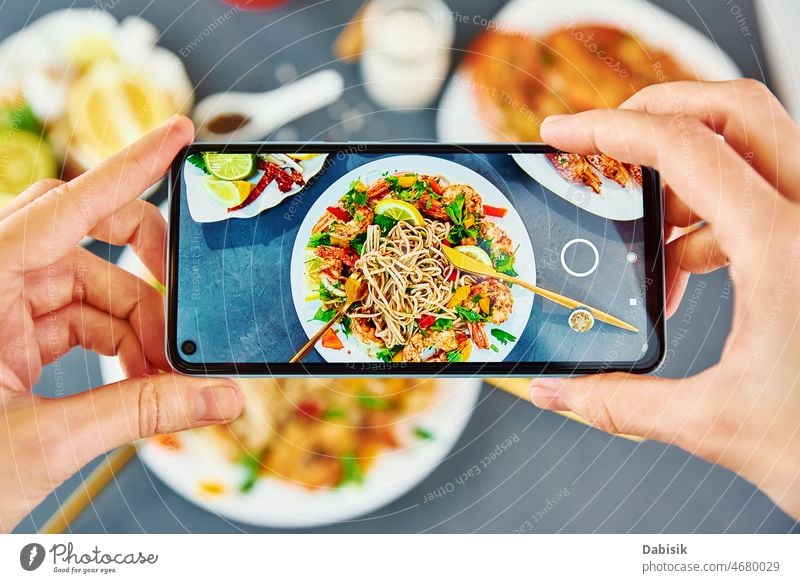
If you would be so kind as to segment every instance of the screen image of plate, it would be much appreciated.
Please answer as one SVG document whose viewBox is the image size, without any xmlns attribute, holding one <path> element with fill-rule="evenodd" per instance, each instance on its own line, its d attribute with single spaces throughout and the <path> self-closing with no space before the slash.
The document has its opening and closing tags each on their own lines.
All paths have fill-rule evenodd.
<svg viewBox="0 0 800 583">
<path fill-rule="evenodd" d="M 291 257 L 291 288 L 296 312 L 306 334 L 311 337 L 342 301 L 344 293 L 343 265 L 356 266 L 363 273 L 368 290 L 366 298 L 333 328 L 333 335 L 315 347 L 327 362 L 380 361 L 410 362 L 437 359 L 448 362 L 499 362 L 509 354 L 528 323 L 534 298 L 530 292 L 495 279 L 483 280 L 453 269 L 440 247 L 451 245 L 494 269 L 516 274 L 523 280 L 535 283 L 536 269 L 530 236 L 516 210 L 500 190 L 479 173 L 454 162 L 420 155 L 402 155 L 384 158 L 355 168 L 336 180 L 314 203 L 300 226 Z M 417 188 L 425 197 L 428 188 L 442 193 L 415 207 L 402 201 L 402 191 Z M 364 204 L 349 214 L 347 198 L 358 197 Z M 483 248 L 470 238 L 492 241 Z M 361 249 L 361 257 L 352 250 L 353 243 Z M 358 242 L 352 233 L 360 233 Z"/>
</svg>

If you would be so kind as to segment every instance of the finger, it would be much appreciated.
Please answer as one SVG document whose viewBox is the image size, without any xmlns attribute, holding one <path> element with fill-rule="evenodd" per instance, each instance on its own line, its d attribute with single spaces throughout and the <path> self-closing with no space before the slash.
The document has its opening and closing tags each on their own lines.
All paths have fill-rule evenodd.
<svg viewBox="0 0 800 583">
<path fill-rule="evenodd" d="M 717 270 L 728 265 L 730 260 L 722 250 L 711 229 L 706 226 L 680 237 L 669 243 L 666 247 L 666 255 L 670 261 L 689 273 L 702 274 Z"/>
<path fill-rule="evenodd" d="M 29 187 L 24 191 L 15 197 L 0 209 L 0 221 L 22 208 L 54 188 L 65 183 L 61 180 L 52 178 L 38 181 Z"/>
<path fill-rule="evenodd" d="M 242 412 L 242 399 L 237 385 L 230 380 L 186 377 L 171 373 L 130 379 L 111 384 L 74 396 L 46 401 L 39 409 L 40 426 L 50 428 L 43 438 L 50 441 L 43 444 L 46 451 L 56 449 L 60 457 L 69 460 L 69 466 L 61 470 L 70 475 L 100 454 L 140 438 L 231 421 Z"/>
<path fill-rule="evenodd" d="M 176 116 L 160 128 L 152 132 L 129 147 L 71 181 L 51 190 L 5 220 L 0 226 L 0 263 L 18 272 L 40 268 L 65 255 L 100 222 L 128 204 L 165 174 L 180 149 L 191 141 L 194 127 L 186 117 Z"/>
<path fill-rule="evenodd" d="M 665 279 L 666 301 L 665 313 L 668 320 L 676 313 L 687 287 L 690 274 L 681 268 L 675 260 L 668 254 L 665 254 Z"/>
<path fill-rule="evenodd" d="M 136 199 L 101 222 L 90 232 L 91 236 L 114 245 L 130 245 L 146 267 L 160 283 L 164 283 L 165 279 L 167 224 L 157 206 L 140 199 Z"/>
<path fill-rule="evenodd" d="M 669 379 L 620 373 L 567 378 L 550 378 L 534 379 L 531 384 L 530 394 L 532 402 L 539 407 L 552 410 L 573 411 L 601 430 L 611 433 L 619 433 L 640 436 L 678 445 L 689 444 L 690 438 L 698 429 L 702 412 L 693 399 L 688 398 L 697 382 L 695 377 L 688 379 Z"/>
<path fill-rule="evenodd" d="M 774 212 L 788 214 L 791 210 L 788 200 L 778 196 L 764 178 L 759 175 L 727 144 L 696 118 L 652 114 L 628 110 L 594 110 L 576 114 L 546 118 L 541 127 L 542 136 L 549 143 L 563 150 L 579 153 L 601 152 L 624 162 L 644 164 L 660 170 L 676 194 L 695 212 L 710 223 L 724 249 L 748 251 L 749 247 L 735 244 L 742 235 L 765 232 L 771 227 Z"/>
<path fill-rule="evenodd" d="M 163 296 L 149 284 L 123 269 L 106 261 L 82 248 L 75 248 L 70 255 L 52 265 L 25 276 L 25 299 L 29 304 L 32 315 L 36 318 L 73 303 L 77 302 L 92 306 L 115 317 L 129 322 L 141 341 L 148 361 L 163 370 L 170 370 L 164 351 L 164 319 Z"/>
<path fill-rule="evenodd" d="M 667 224 L 679 227 L 688 227 L 700 221 L 702 219 L 695 213 L 691 209 L 673 190 L 670 186 L 665 184 L 664 187 L 664 219 Z"/>
<path fill-rule="evenodd" d="M 146 360 L 141 339 L 128 321 L 123 320 L 89 305 L 84 305 L 76 302 L 34 319 L 35 333 L 43 365 L 56 360 L 75 346 L 81 346 L 96 353 L 111 356 L 119 356 L 126 376 L 140 376 L 158 371 Z"/>
<path fill-rule="evenodd" d="M 794 150 L 800 141 L 800 130 L 780 102 L 763 83 L 753 79 L 738 79 L 718 82 L 684 81 L 653 85 L 642 89 L 619 107 L 661 114 L 680 114 L 695 117 L 721 135 L 740 155 L 751 158 L 754 168 L 782 193 L 796 201 L 800 201 L 800 166 L 785 163 L 786 153 Z"/>
</svg>

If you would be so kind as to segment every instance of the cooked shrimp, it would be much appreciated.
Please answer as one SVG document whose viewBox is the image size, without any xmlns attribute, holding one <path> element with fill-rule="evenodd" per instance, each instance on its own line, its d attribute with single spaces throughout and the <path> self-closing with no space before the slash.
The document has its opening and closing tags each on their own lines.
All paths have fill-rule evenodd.
<svg viewBox="0 0 800 583">
<path fill-rule="evenodd" d="M 513 255 L 514 251 L 514 245 L 512 240 L 503 229 L 490 220 L 485 220 L 480 222 L 480 236 L 489 243 L 492 257 L 497 257 L 501 255 Z"/>
<path fill-rule="evenodd" d="M 417 207 L 423 215 L 435 220 L 450 221 L 449 217 L 442 202 L 432 196 L 428 192 L 424 192 L 416 202 Z"/>
<path fill-rule="evenodd" d="M 630 182 L 630 177 L 624 165 L 619 161 L 604 154 L 591 154 L 586 156 L 586 158 L 592 166 L 598 170 L 607 178 L 624 187 Z"/>
<path fill-rule="evenodd" d="M 469 297 L 462 303 L 462 307 L 482 314 L 486 316 L 489 322 L 496 324 L 500 324 L 506 321 L 511 314 L 513 306 L 513 297 L 510 288 L 504 282 L 492 278 L 473 285 L 470 291 Z M 489 304 L 488 314 L 485 309 L 486 304 L 481 305 L 481 299 L 488 298 Z"/>
<path fill-rule="evenodd" d="M 376 328 L 373 322 L 367 318 L 359 318 L 353 317 L 351 320 L 351 331 L 361 342 L 368 346 L 379 347 L 384 347 L 383 341 L 376 336 Z"/>
<path fill-rule="evenodd" d="M 548 153 L 546 156 L 560 175 L 569 182 L 573 184 L 581 184 L 586 186 L 598 194 L 600 193 L 602 182 L 599 176 L 597 175 L 592 166 L 584 157 L 576 154 L 560 152 L 552 154 Z"/>
<path fill-rule="evenodd" d="M 438 351 L 445 352 L 449 352 L 458 348 L 458 343 L 455 332 L 451 330 L 444 331 L 431 331 L 423 333 L 419 332 L 413 335 L 403 350 L 403 361 L 408 362 L 421 362 L 423 353 L 429 349 L 434 348 Z"/>
<path fill-rule="evenodd" d="M 346 222 L 338 221 L 333 222 L 330 228 L 330 233 L 338 238 L 349 241 L 359 234 L 365 232 L 372 223 L 374 216 L 373 210 L 368 207 L 361 207 L 356 210 L 355 214 L 351 220 Z"/>
<path fill-rule="evenodd" d="M 472 215 L 473 216 L 484 217 L 483 203 L 481 196 L 475 189 L 468 185 L 464 184 L 452 184 L 444 189 L 441 199 L 442 204 L 446 206 L 452 203 L 460 193 L 464 195 L 464 216 Z"/>
<path fill-rule="evenodd" d="M 314 249 L 314 253 L 323 260 L 323 264 L 320 268 L 320 272 L 329 276 L 334 280 L 338 280 L 342 278 L 346 267 L 351 271 L 359 257 L 355 251 L 351 247 L 346 248 L 323 245 Z"/>
</svg>

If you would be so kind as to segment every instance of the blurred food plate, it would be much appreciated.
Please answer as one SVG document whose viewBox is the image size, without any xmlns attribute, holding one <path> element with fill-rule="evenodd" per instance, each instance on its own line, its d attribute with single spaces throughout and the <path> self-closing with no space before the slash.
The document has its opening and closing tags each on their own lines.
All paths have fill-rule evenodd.
<svg viewBox="0 0 800 583">
<path fill-rule="evenodd" d="M 278 205 L 284 200 L 302 191 L 306 184 L 322 170 L 328 154 L 272 154 L 266 155 L 234 154 L 217 154 L 210 151 L 189 158 L 185 164 L 183 176 L 186 183 L 187 201 L 191 217 L 195 222 L 202 223 L 216 222 L 234 218 L 250 218 Z M 250 160 L 249 170 L 245 169 L 242 173 L 226 175 L 207 163 L 209 156 L 213 159 L 229 159 L 238 164 Z"/>
<path fill-rule="evenodd" d="M 366 379 L 242 379 L 246 405 L 244 415 L 228 428 L 210 428 L 142 440 L 138 445 L 140 457 L 149 470 L 180 495 L 204 509 L 226 518 L 258 526 L 278 528 L 303 528 L 350 520 L 383 507 L 415 487 L 446 458 L 466 426 L 478 401 L 481 385 L 480 379 L 381 379 L 379 374 L 365 370 Z M 100 368 L 104 384 L 124 378 L 118 358 L 100 357 Z M 146 279 L 152 279 L 129 247 L 121 255 L 117 265 Z M 423 493 L 408 506 L 425 503 Z M 271 471 L 262 476 L 265 467 Z"/>
<path fill-rule="evenodd" d="M 0 43 L 0 132 L 13 137 L 15 149 L 24 148 L 28 156 L 18 156 L 13 177 L 0 180 L 10 192 L 3 194 L 15 196 L 28 184 L 47 175 L 71 178 L 92 167 L 162 124 L 174 113 L 187 113 L 193 104 L 193 89 L 182 63 L 174 53 L 155 45 L 160 34 L 149 22 L 137 17 L 127 17 L 120 22 L 108 12 L 91 9 L 67 9 L 52 12 L 29 24 Z M 30 133 L 41 139 L 38 148 L 26 147 L 22 133 Z"/>
<path fill-rule="evenodd" d="M 709 38 L 659 7 L 636 0 L 601 2 L 594 0 L 566 0 L 559 2 L 546 2 L 542 0 L 512 0 L 501 9 L 488 28 L 477 36 L 461 65 L 448 83 L 440 102 L 437 123 L 438 139 L 443 142 L 540 141 L 538 130 L 541 120 L 548 115 L 572 112 L 599 107 L 615 107 L 643 86 L 662 81 L 694 78 L 712 80 L 736 78 L 741 73 L 731 59 Z"/>
</svg>

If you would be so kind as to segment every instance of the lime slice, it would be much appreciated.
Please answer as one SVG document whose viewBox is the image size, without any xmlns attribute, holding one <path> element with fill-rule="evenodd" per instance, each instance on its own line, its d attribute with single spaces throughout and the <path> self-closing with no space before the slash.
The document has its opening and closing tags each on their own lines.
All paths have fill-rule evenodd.
<svg viewBox="0 0 800 583">
<path fill-rule="evenodd" d="M 375 213 L 389 217 L 398 221 L 405 221 L 417 226 L 424 226 L 424 220 L 419 211 L 412 204 L 397 199 L 387 198 L 379 201 L 375 207 Z"/>
<path fill-rule="evenodd" d="M 308 292 L 305 298 L 306 301 L 311 301 L 319 299 L 318 289 L 320 284 L 320 279 L 319 274 L 320 270 L 323 266 L 323 260 L 310 250 L 306 248 L 305 253 L 305 288 Z"/>
<path fill-rule="evenodd" d="M 253 155 L 247 154 L 224 154 L 209 152 L 204 153 L 204 159 L 207 168 L 212 175 L 222 180 L 239 180 L 247 177 L 254 171 L 254 159 Z"/>
<path fill-rule="evenodd" d="M 207 178 L 205 184 L 206 191 L 218 202 L 227 208 L 235 206 L 241 203 L 249 194 L 252 187 L 251 183 L 244 181 L 237 181 L 219 180 L 212 178 Z"/>
<path fill-rule="evenodd" d="M 454 249 L 481 263 L 493 269 L 493 264 L 488 254 L 480 247 L 471 245 L 456 246 Z"/>
<path fill-rule="evenodd" d="M 11 130 L 0 132 L 0 143 L 2 147 L 2 158 L 4 163 L 0 168 L 0 194 L 7 195 L 17 195 L 23 191 L 32 184 L 42 179 L 55 177 L 57 173 L 57 165 L 55 157 L 48 143 L 39 136 L 30 132 Z"/>
</svg>

